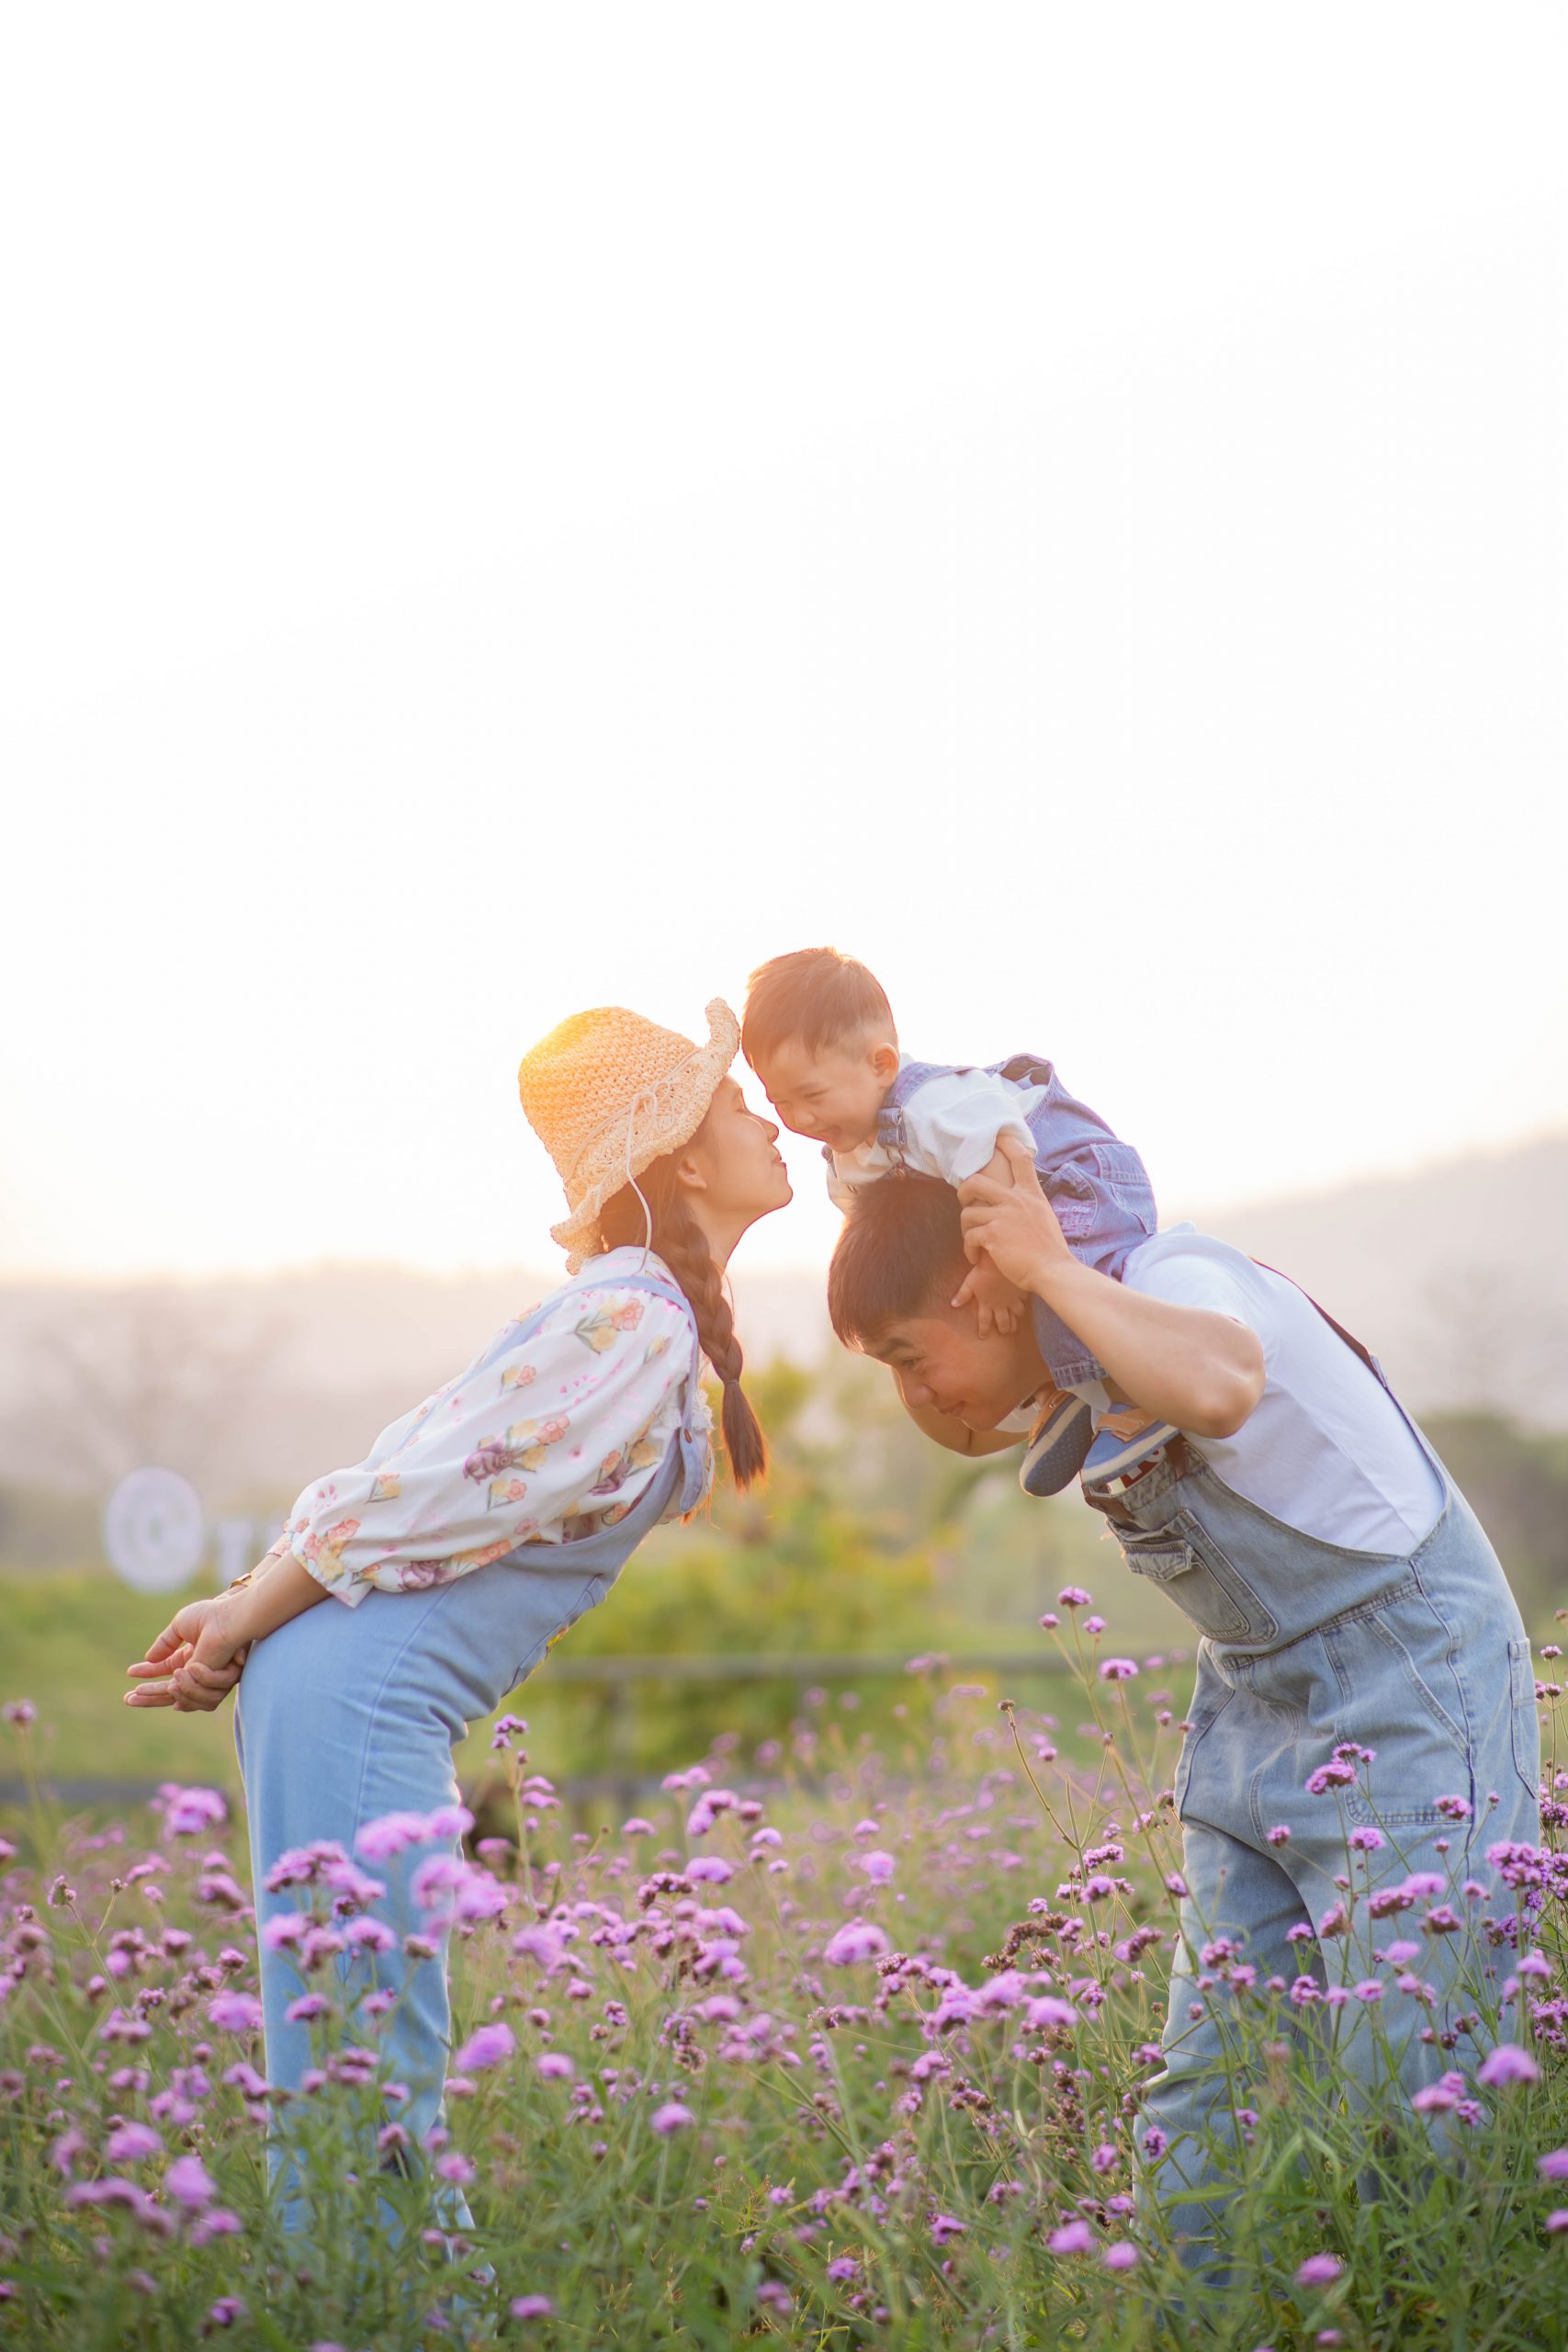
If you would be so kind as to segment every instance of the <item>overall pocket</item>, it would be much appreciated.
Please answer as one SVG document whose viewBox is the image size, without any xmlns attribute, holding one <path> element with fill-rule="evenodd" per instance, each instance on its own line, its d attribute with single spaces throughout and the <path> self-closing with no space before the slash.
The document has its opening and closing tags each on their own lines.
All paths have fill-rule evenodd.
<svg viewBox="0 0 1568 2352">
<path fill-rule="evenodd" d="M 1135 1573 L 1157 1582 L 1201 1632 L 1221 1641 L 1269 1641 L 1278 1634 L 1278 1623 L 1255 1589 L 1192 1513 L 1182 1508 L 1165 1527 L 1147 1532 L 1116 1529 L 1127 1565 Z"/>
<path fill-rule="evenodd" d="M 1334 1744 L 1353 1741 L 1375 1751 L 1368 1785 L 1360 1778 L 1340 1793 L 1348 1819 L 1360 1826 L 1429 1826 L 1444 1819 L 1437 1800 L 1454 1795 L 1474 1803 L 1474 1773 L 1464 1695 L 1448 1652 L 1450 1636 L 1423 1597 L 1414 1594 L 1354 1612 L 1322 1629 L 1320 1637 L 1339 1690 L 1332 1727 Z"/>
<path fill-rule="evenodd" d="M 1540 1804 L 1540 1744 L 1536 1682 L 1531 1646 L 1528 1637 L 1509 1640 L 1509 1652 L 1512 1751 L 1517 1772 L 1533 1804 Z"/>
<path fill-rule="evenodd" d="M 595 1573 L 587 1579 L 570 1609 L 560 1619 L 550 1635 L 538 1641 L 514 1670 L 513 1688 L 528 1677 L 560 1639 L 588 1610 L 600 1600 L 608 1588 L 607 1578 Z"/>
</svg>

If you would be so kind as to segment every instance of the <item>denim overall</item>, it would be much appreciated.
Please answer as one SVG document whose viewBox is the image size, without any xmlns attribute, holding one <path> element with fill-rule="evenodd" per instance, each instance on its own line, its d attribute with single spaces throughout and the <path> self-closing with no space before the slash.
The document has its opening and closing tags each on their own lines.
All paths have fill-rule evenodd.
<svg viewBox="0 0 1568 2352">
<path fill-rule="evenodd" d="M 1199 1975 L 1205 1944 L 1237 1938 L 1259 1984 L 1314 1973 L 1320 1986 L 1383 1978 L 1383 1999 L 1308 2011 L 1358 2109 L 1390 2110 L 1473 2052 L 1462 2036 L 1453 2053 L 1418 2037 L 1465 2014 L 1467 1976 L 1496 1995 L 1512 1962 L 1475 1933 L 1420 1934 L 1425 1903 L 1373 1921 L 1364 1897 L 1418 1871 L 1439 1874 L 1461 1922 L 1486 1910 L 1512 1925 L 1513 1895 L 1475 1905 L 1459 1892 L 1468 1878 L 1494 1884 L 1484 1850 L 1498 1839 L 1540 1843 L 1540 1737 L 1530 1645 L 1500 1564 L 1475 1516 L 1415 1421 L 1399 1408 L 1442 1486 L 1439 1516 L 1408 1555 L 1344 1549 L 1283 1523 L 1221 1481 L 1192 1441 L 1179 1436 L 1119 1492 L 1085 1487 L 1086 1498 L 1108 1519 L 1132 1570 L 1156 1582 L 1199 1629 L 1197 1679 L 1173 1788 L 1184 1840 L 1180 1945 L 1171 1975 L 1161 2071 L 1147 2086 L 1139 2132 L 1150 2162 L 1136 2182 L 1141 2204 L 1157 2196 L 1177 2235 L 1192 2239 L 1223 2228 L 1223 2201 L 1198 2194 L 1217 2185 L 1218 2162 L 1197 2135 L 1234 2136 L 1231 2103 L 1246 2091 L 1224 2074 L 1235 1993 Z M 1372 1951 L 1406 1937 L 1422 1947 L 1413 1970 L 1437 1995 L 1431 2007 L 1397 1990 Z M 1312 1796 L 1304 1783 L 1343 1741 L 1376 1751 L 1350 1786 Z M 1297 1922 L 1319 1923 L 1344 1898 L 1335 1875 L 1349 1876 L 1356 1895 L 1348 1929 L 1301 1946 L 1286 1939 Z M 1347 1840 L 1359 1826 L 1382 1835 L 1381 1848 L 1350 1853 Z M 1376 1359 L 1333 1324 L 1393 1396 Z M 1269 1830 L 1282 1824 L 1290 1841 L 1270 1844 Z"/>
<path fill-rule="evenodd" d="M 688 1302 L 669 1281 L 617 1273 L 615 1284 L 675 1299 L 692 1322 L 693 1350 L 684 1421 L 651 1484 L 624 1520 L 569 1544 L 532 1542 L 449 1583 L 407 1593 L 372 1589 L 353 1610 L 331 1600 L 304 1611 L 254 1646 L 236 1693 L 235 1740 L 246 1796 L 258 1931 L 276 1914 L 309 1907 L 310 1889 L 295 1885 L 269 1894 L 265 1876 L 282 1854 L 321 1839 L 336 1840 L 351 1856 L 358 1829 L 392 1811 L 429 1812 L 460 1799 L 452 1752 L 472 1724 L 494 1712 L 570 1625 L 604 1597 L 635 1548 L 674 1502 L 682 1513 L 702 1499 L 711 1459 L 708 1434 L 694 1419 L 700 1397 L 700 1351 Z M 457 1854 L 457 1838 L 418 1844 L 389 1861 L 361 1864 L 388 1889 L 373 1907 L 399 1939 L 385 1954 L 347 1956 L 333 1964 L 351 2000 L 376 1986 L 398 1995 L 379 2030 L 379 2048 L 410 2097 L 386 2111 L 415 2143 L 442 2120 L 449 2052 L 448 1930 L 440 1931 L 434 1960 L 406 1961 L 400 1939 L 427 1927 L 408 1889 L 412 1871 L 432 1854 Z M 304 1987 L 289 1956 L 262 1947 L 260 1966 L 268 2083 L 296 2090 L 313 2062 L 310 2026 L 288 2021 L 284 2011 Z M 439 2205 L 449 2228 L 467 2229 L 471 2218 L 460 2191 L 443 2189 Z M 276 2133 L 268 2146 L 269 2174 L 277 2182 L 286 2154 Z M 286 2224 L 303 2226 L 300 2200 L 285 2199 Z M 523 1327 L 525 1335 L 564 1294 L 558 1289 Z M 566 1289 L 593 1282 L 592 1264 Z M 366 2040 L 364 2025 L 350 2026 L 350 2040 Z"/>
<path fill-rule="evenodd" d="M 1129 1252 L 1156 1231 L 1157 1214 L 1148 1174 L 1136 1149 L 1118 1137 L 1089 1106 L 1069 1094 L 1048 1059 L 1024 1053 L 986 1069 L 1028 1099 L 1020 1107 L 1034 1143 L 1036 1170 L 1069 1247 L 1080 1261 L 1108 1276 L 1119 1277 Z M 1031 1297 L 1033 1335 L 1055 1385 L 1066 1388 L 1104 1378 L 1104 1367 L 1045 1302 Z M 914 1092 L 933 1078 L 949 1075 L 949 1068 L 909 1061 L 901 1066 L 878 1115 L 876 1142 L 900 1165 L 909 1146 L 904 1111 Z"/>
</svg>

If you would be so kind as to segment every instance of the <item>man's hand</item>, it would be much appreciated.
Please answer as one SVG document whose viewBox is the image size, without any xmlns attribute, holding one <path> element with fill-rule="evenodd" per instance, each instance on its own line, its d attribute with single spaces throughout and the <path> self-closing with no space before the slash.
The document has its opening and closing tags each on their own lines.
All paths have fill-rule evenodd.
<svg viewBox="0 0 1568 2352">
<path fill-rule="evenodd" d="M 983 1170 L 957 1189 L 965 1249 L 972 1255 L 981 1250 L 996 1271 L 1020 1292 L 1036 1291 L 1058 1261 L 1072 1259 L 1059 1223 L 1039 1182 L 1033 1159 L 1019 1140 L 1004 1131 L 998 1147 L 1011 1166 L 1011 1182 L 1003 1185 Z"/>
<path fill-rule="evenodd" d="M 226 1594 L 185 1604 L 148 1647 L 144 1659 L 128 1666 L 127 1673 L 138 1679 L 138 1687 L 123 1695 L 125 1704 L 141 1707 L 174 1707 L 179 1712 L 215 1711 L 239 1680 L 250 1645 L 237 1629 L 235 1600 Z"/>
<path fill-rule="evenodd" d="M 1015 1330 L 1023 1301 L 1018 1289 L 985 1260 L 973 1265 L 951 1304 L 956 1308 L 974 1302 L 977 1311 L 977 1336 L 984 1340 L 994 1330 L 1005 1336 Z"/>
</svg>

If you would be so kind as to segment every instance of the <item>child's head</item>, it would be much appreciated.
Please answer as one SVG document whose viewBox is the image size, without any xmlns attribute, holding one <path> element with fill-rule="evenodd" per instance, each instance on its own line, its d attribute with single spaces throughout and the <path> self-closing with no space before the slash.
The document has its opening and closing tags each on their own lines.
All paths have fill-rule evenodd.
<svg viewBox="0 0 1568 2352">
<path fill-rule="evenodd" d="M 878 1112 L 899 1067 L 898 1046 L 891 1009 L 882 987 L 864 966 L 829 947 L 803 950 L 771 959 L 750 976 L 741 1033 L 742 1052 L 760 1080 L 780 1121 L 792 1130 L 844 1152 L 874 1137 Z"/>
</svg>

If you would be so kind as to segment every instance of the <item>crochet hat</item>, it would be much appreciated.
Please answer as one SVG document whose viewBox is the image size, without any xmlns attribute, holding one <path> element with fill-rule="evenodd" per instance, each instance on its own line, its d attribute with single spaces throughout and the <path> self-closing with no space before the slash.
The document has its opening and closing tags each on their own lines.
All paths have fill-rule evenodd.
<svg viewBox="0 0 1568 2352">
<path fill-rule="evenodd" d="M 577 1272 L 584 1257 L 596 1253 L 601 1207 L 654 1159 L 680 1147 L 694 1136 L 739 1046 L 739 1023 L 727 1003 L 716 998 L 705 1008 L 710 1035 L 705 1046 L 621 1007 L 602 1007 L 570 1016 L 528 1050 L 518 1068 L 518 1089 L 524 1113 L 556 1164 L 571 1214 L 550 1228 L 552 1237 L 568 1253 L 568 1272 Z"/>
</svg>

